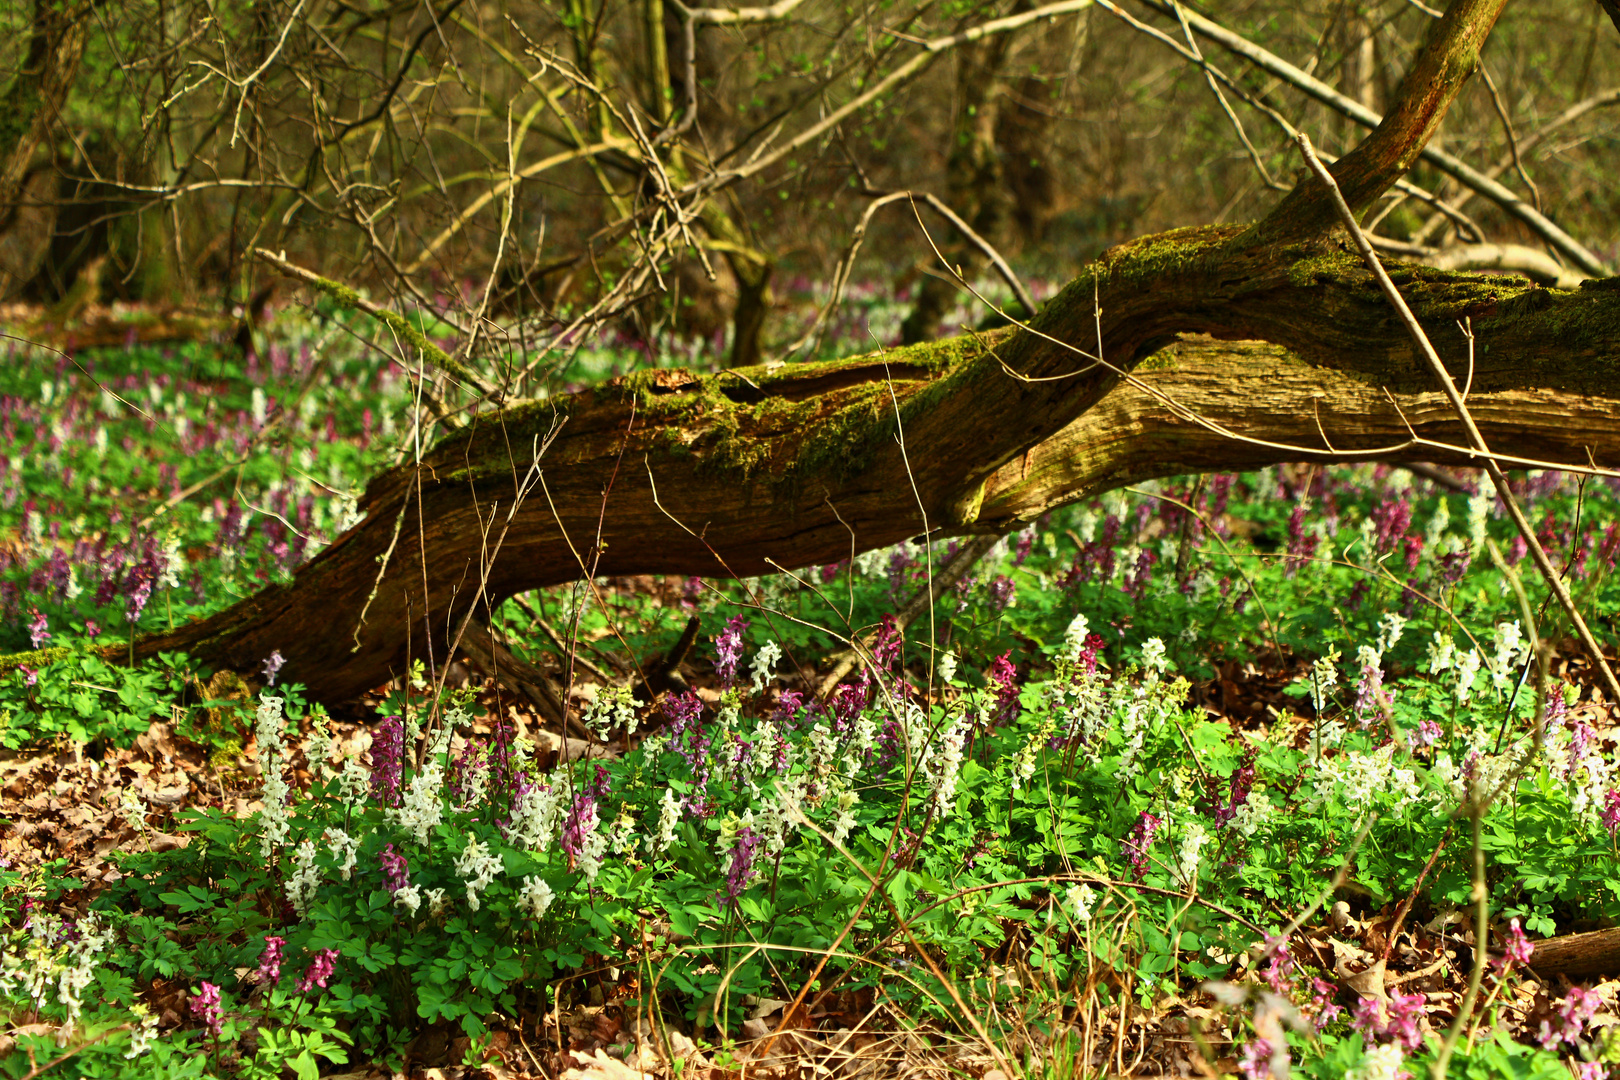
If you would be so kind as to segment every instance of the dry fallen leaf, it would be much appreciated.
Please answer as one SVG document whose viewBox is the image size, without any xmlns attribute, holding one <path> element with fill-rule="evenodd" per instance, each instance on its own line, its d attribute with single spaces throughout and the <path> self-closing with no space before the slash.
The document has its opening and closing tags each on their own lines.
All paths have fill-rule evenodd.
<svg viewBox="0 0 1620 1080">
<path fill-rule="evenodd" d="M 579 1063 L 579 1067 L 566 1069 L 561 1075 L 560 1080 L 652 1080 L 648 1075 L 607 1054 L 598 1048 L 590 1056 L 576 1051 L 565 1055 Z"/>
</svg>

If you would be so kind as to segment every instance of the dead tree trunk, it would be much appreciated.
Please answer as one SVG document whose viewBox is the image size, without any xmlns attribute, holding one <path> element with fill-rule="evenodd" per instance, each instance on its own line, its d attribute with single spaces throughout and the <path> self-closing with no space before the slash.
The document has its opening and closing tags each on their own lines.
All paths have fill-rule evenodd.
<svg viewBox="0 0 1620 1080">
<path fill-rule="evenodd" d="M 278 649 L 289 677 L 333 698 L 355 695 L 404 670 L 406 642 L 441 662 L 458 625 L 511 595 L 577 578 L 638 573 L 750 575 L 834 560 L 913 536 L 1005 531 L 1055 506 L 1149 477 L 1295 461 L 1409 458 L 1467 464 L 1453 414 L 1360 260 L 1332 235 L 1326 198 L 1307 182 L 1256 227 L 1196 227 L 1144 238 L 1108 252 L 1047 305 L 1031 328 L 928 343 L 837 362 L 721 371 L 648 370 L 572 396 L 521 403 L 479 416 L 416 462 L 375 477 L 364 498 L 365 519 L 282 586 L 272 587 L 207 620 L 143 641 L 141 653 L 183 648 L 205 663 L 249 671 Z M 1547 461 L 1620 463 L 1620 288 L 1605 280 L 1573 291 L 1547 291 L 1522 280 L 1398 266 L 1395 277 L 1458 384 L 1471 379 L 1470 409 L 1496 452 Z M 1504 0 L 1459 0 L 1435 28 L 1383 125 L 1334 169 L 1353 206 L 1368 206 L 1411 162 L 1462 83 Z M 1473 356 L 1458 323 L 1468 319 L 1477 343 Z"/>
</svg>

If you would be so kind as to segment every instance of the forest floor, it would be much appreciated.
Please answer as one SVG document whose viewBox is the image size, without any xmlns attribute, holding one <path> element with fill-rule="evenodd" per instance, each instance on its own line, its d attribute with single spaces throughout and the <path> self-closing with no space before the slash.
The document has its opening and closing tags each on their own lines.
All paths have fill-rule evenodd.
<svg viewBox="0 0 1620 1080">
<path fill-rule="evenodd" d="M 292 574 L 351 523 L 356 490 L 410 441 L 414 390 L 408 374 L 330 312 L 287 309 L 274 321 L 262 360 L 211 339 L 143 341 L 150 318 L 112 310 L 49 347 L 13 343 L 0 376 L 0 965 L 2 1075 L 164 1077 L 328 1076 L 813 1077 L 1365 1076 L 1423 1073 L 1444 1053 L 1449 1076 L 1600 1077 L 1620 1066 L 1615 971 L 1575 977 L 1537 969 L 1536 944 L 1620 920 L 1615 714 L 1479 475 L 1315 466 L 1167 481 L 1060 511 L 1001 542 L 924 618 L 902 632 L 889 621 L 955 547 L 913 542 L 834 565 L 749 582 L 614 578 L 541 591 L 503 606 L 494 628 L 518 653 L 554 675 L 594 738 L 563 738 L 460 656 L 444 672 L 419 664 L 359 702 L 311 701 L 276 653 L 244 681 L 170 654 L 128 668 L 101 657 L 102 645 L 207 613 Z M 1620 612 L 1620 484 L 1551 472 L 1515 476 L 1515 486 L 1605 643 Z M 637 668 L 669 651 L 692 616 L 701 624 L 675 689 L 648 703 L 634 697 Z M 556 381 L 558 391 L 628 370 L 638 352 L 605 340 Z M 869 640 L 873 659 L 824 688 L 849 639 Z M 896 313 L 874 296 L 864 316 L 881 329 Z"/>
</svg>

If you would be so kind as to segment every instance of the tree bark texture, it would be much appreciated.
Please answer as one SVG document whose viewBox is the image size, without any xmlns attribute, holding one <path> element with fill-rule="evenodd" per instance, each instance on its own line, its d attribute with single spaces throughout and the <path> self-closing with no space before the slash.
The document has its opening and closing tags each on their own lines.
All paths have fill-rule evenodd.
<svg viewBox="0 0 1620 1080">
<path fill-rule="evenodd" d="M 826 562 L 923 534 L 1007 531 L 1053 507 L 1151 477 L 1308 459 L 1409 458 L 1468 464 L 1454 417 L 1360 263 L 1337 243 L 1255 248 L 1240 230 L 1204 228 L 1150 237 L 1109 252 L 1045 309 L 1032 328 L 959 338 L 840 361 L 697 375 L 678 369 L 648 370 L 581 393 L 486 413 L 414 462 L 375 477 L 364 498 L 365 519 L 280 587 L 273 587 L 205 621 L 141 642 L 141 652 L 185 648 L 206 663 L 248 671 L 277 649 L 287 660 L 286 676 L 335 697 L 360 693 L 404 670 L 407 639 L 442 663 L 449 638 L 474 603 L 494 605 L 513 594 L 582 577 L 647 573 L 743 576 Z M 1547 291 L 1522 280 L 1398 266 L 1395 274 L 1460 386 L 1471 379 L 1470 406 L 1496 451 L 1547 460 L 1620 464 L 1620 291 L 1605 280 L 1574 291 Z M 1457 444 L 1456 452 L 1412 448 L 1412 434 Z M 1100 331 L 1103 365 L 1073 351 L 1096 350 Z M 1476 337 L 1471 373 L 1464 318 Z M 1137 368 L 1128 382 L 1112 366 Z"/>
</svg>

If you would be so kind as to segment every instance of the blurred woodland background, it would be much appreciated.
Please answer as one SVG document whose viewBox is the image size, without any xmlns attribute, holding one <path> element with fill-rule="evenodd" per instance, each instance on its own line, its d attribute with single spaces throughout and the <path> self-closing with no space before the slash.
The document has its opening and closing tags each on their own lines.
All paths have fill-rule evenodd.
<svg viewBox="0 0 1620 1080">
<path fill-rule="evenodd" d="M 1179 225 L 1254 220 L 1297 179 L 1297 149 L 1257 103 L 1311 134 L 1327 155 L 1353 147 L 1366 129 L 1252 63 L 1197 37 L 1171 0 L 1080 1 L 1034 9 L 1026 0 L 782 0 L 771 8 L 690 9 L 677 0 L 267 0 L 225 5 L 189 0 L 9 0 L 0 11 L 0 298 L 40 304 L 61 321 L 99 303 L 146 301 L 252 320 L 287 279 L 250 253 L 258 247 L 394 305 L 431 307 L 462 333 L 455 348 L 482 363 L 608 325 L 663 355 L 678 342 L 705 341 L 732 364 L 772 358 L 802 338 L 806 320 L 782 315 L 793 298 L 822 300 L 856 232 L 866 232 L 848 277 L 893 290 L 910 304 L 902 337 L 934 337 L 959 297 L 940 257 L 977 276 L 994 248 L 1026 279 L 1060 283 L 1112 243 Z M 1606 261 L 1616 255 L 1616 32 L 1599 5 L 1582 0 L 1511 3 L 1436 144 L 1504 184 Z M 1436 13 L 1419 0 L 1262 2 L 1208 6 L 1203 14 L 1378 113 Z M 1421 163 L 1367 220 L 1391 249 L 1435 261 L 1457 244 L 1537 244 L 1517 219 Z M 934 197 L 914 205 L 880 197 L 903 190 Z M 940 214 L 947 207 L 978 241 Z"/>
</svg>

